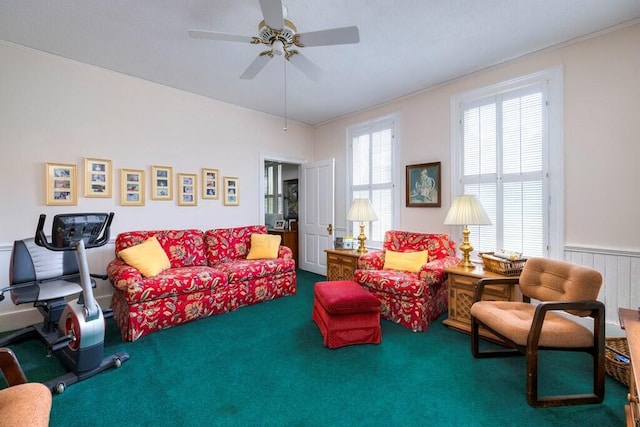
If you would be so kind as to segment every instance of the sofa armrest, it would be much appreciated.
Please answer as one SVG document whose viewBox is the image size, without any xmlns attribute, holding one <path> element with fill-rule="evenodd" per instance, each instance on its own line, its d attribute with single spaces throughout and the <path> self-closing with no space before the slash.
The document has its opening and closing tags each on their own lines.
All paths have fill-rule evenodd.
<svg viewBox="0 0 640 427">
<path fill-rule="evenodd" d="M 448 267 L 458 265 L 460 261 L 459 258 L 452 256 L 447 256 L 445 257 L 436 259 L 423 265 L 418 272 L 418 277 L 429 285 L 441 282 L 444 278 L 445 274 L 444 269 Z"/>
<path fill-rule="evenodd" d="M 280 245 L 278 253 L 278 258 L 287 259 L 292 259 L 293 257 L 293 253 L 291 249 L 289 247 Z"/>
<path fill-rule="evenodd" d="M 110 281 L 115 288 L 119 290 L 125 290 L 130 284 L 143 282 L 143 276 L 140 271 L 126 263 L 123 260 L 116 258 L 109 263 L 107 267 L 107 274 Z"/>
<path fill-rule="evenodd" d="M 382 270 L 384 265 L 384 250 L 373 250 L 359 256 L 358 259 L 358 269 L 371 270 Z"/>
</svg>

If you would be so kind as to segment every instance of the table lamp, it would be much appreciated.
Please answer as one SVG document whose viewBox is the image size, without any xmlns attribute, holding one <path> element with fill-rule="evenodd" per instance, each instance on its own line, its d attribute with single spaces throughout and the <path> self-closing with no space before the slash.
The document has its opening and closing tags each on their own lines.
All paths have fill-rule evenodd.
<svg viewBox="0 0 640 427">
<path fill-rule="evenodd" d="M 463 254 L 463 259 L 459 265 L 461 268 L 475 268 L 474 264 L 470 260 L 470 253 L 474 250 L 469 241 L 469 236 L 470 232 L 467 225 L 491 225 L 491 221 L 482 206 L 476 195 L 462 195 L 456 197 L 453 201 L 444 222 L 445 225 L 463 225 L 463 240 L 460 249 Z"/>
<path fill-rule="evenodd" d="M 347 216 L 347 220 L 352 221 L 360 221 L 360 234 L 358 238 L 360 245 L 358 251 L 358 253 L 362 254 L 367 252 L 365 245 L 366 237 L 364 233 L 365 226 L 363 222 L 374 221 L 378 219 L 376 214 L 368 198 L 355 198 Z"/>
</svg>

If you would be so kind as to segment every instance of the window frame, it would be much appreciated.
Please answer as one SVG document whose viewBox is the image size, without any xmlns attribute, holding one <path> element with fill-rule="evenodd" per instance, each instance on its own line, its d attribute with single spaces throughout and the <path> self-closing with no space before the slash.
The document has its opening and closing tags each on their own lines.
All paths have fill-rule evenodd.
<svg viewBox="0 0 640 427">
<path fill-rule="evenodd" d="M 543 180 L 547 181 L 544 186 L 548 190 L 544 194 L 546 206 L 546 236 L 547 246 L 545 252 L 545 256 L 562 260 L 564 243 L 564 202 L 563 133 L 563 69 L 561 65 L 551 68 L 452 96 L 450 101 L 451 133 L 451 201 L 455 196 L 463 193 L 462 173 L 463 151 L 462 145 L 463 137 L 462 121 L 463 105 L 485 98 L 505 93 L 536 84 L 542 84 L 546 105 L 546 128 L 542 131 L 546 133 L 546 144 L 543 148 Z M 461 238 L 461 227 L 454 227 L 451 234 L 458 242 Z"/>
</svg>

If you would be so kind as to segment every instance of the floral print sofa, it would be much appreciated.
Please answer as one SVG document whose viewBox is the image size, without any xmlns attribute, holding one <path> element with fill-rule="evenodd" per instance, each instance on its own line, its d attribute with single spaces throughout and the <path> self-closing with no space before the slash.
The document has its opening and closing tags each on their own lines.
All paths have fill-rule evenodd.
<svg viewBox="0 0 640 427">
<path fill-rule="evenodd" d="M 404 326 L 414 331 L 426 331 L 429 324 L 447 311 L 448 300 L 446 275 L 443 268 L 458 264 L 460 260 L 455 257 L 455 244 L 446 234 L 428 234 L 393 230 L 386 231 L 382 250 L 372 251 L 359 256 L 358 267 L 354 274 L 354 280 L 381 300 L 381 317 Z M 400 252 L 411 252 L 428 251 L 426 262 L 414 272 L 383 268 L 385 264 L 385 255 L 387 251 Z"/>
<path fill-rule="evenodd" d="M 251 234 L 267 234 L 266 226 L 257 225 L 203 231 L 194 229 L 178 230 L 134 231 L 121 233 L 116 237 L 115 248 L 116 257 L 108 264 L 107 272 L 114 289 L 112 300 L 113 316 L 120 330 L 123 340 L 134 341 L 147 334 L 204 317 L 233 311 L 240 307 L 296 293 L 296 272 L 291 250 L 284 246 L 279 246 L 277 259 L 246 260 L 251 244 Z M 135 268 L 124 262 L 117 254 L 122 250 L 139 244 L 155 236 L 169 258 L 171 267 L 152 277 L 145 277 Z"/>
</svg>

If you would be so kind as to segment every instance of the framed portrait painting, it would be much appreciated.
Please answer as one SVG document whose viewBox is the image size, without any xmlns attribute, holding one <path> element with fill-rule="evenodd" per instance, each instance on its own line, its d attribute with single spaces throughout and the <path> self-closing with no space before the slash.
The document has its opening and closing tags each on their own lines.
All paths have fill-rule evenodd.
<svg viewBox="0 0 640 427">
<path fill-rule="evenodd" d="M 145 201 L 144 188 L 145 190 L 144 174 L 144 170 L 125 169 L 121 169 L 121 191 L 120 204 L 124 206 L 144 206 Z"/>
<path fill-rule="evenodd" d="M 202 168 L 201 172 L 202 174 L 202 199 L 219 199 L 219 169 L 212 169 Z"/>
<path fill-rule="evenodd" d="M 178 206 L 197 206 L 197 178 L 196 174 L 178 173 Z"/>
<path fill-rule="evenodd" d="M 103 197 L 108 198 L 112 196 L 112 164 L 111 160 L 87 158 L 85 158 L 85 186 L 84 193 L 85 197 Z"/>
<path fill-rule="evenodd" d="M 46 195 L 45 199 L 46 205 L 77 205 L 76 164 L 67 164 L 45 163 L 45 187 Z"/>
<path fill-rule="evenodd" d="M 441 207 L 441 162 L 434 162 L 406 166 L 406 207 Z"/>
<path fill-rule="evenodd" d="M 284 211 L 285 219 L 289 220 L 294 218 L 294 220 L 298 219 L 298 179 L 292 179 L 283 181 Z"/>
<path fill-rule="evenodd" d="M 223 177 L 224 185 L 223 193 L 224 200 L 224 205 L 229 206 L 239 206 L 239 178 L 235 177 Z"/>
<path fill-rule="evenodd" d="M 173 185 L 172 187 L 173 168 L 168 166 L 151 166 L 151 200 L 172 200 L 173 196 L 172 193 Z"/>
</svg>

